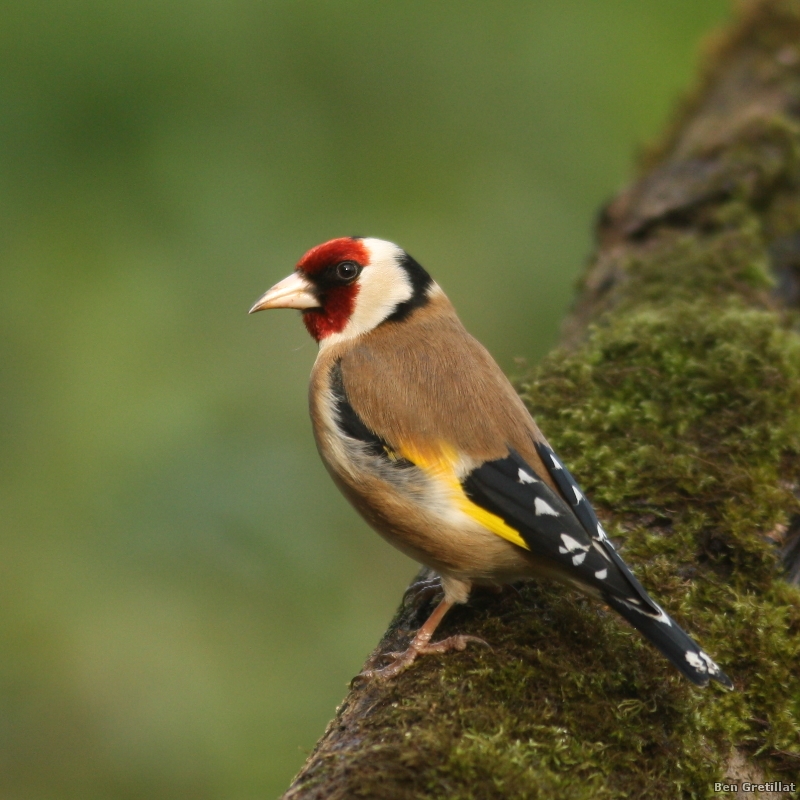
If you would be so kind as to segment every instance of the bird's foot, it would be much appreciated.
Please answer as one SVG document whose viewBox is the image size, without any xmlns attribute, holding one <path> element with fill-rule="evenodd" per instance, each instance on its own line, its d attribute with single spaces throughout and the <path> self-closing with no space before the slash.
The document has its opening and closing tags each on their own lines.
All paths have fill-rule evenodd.
<svg viewBox="0 0 800 800">
<path fill-rule="evenodd" d="M 367 669 L 360 673 L 358 677 L 368 679 L 374 678 L 384 680 L 394 677 L 412 665 L 419 655 L 441 654 L 453 651 L 464 651 L 470 642 L 490 647 L 486 641 L 478 637 L 466 635 L 455 635 L 435 643 L 414 644 L 414 642 L 403 652 L 395 652 L 386 654 L 394 660 L 382 669 Z"/>
</svg>

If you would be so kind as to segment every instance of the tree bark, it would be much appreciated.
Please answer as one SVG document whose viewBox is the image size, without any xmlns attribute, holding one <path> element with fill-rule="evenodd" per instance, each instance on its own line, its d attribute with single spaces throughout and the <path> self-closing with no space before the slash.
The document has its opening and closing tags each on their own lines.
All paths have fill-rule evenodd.
<svg viewBox="0 0 800 800">
<path fill-rule="evenodd" d="M 718 780 L 797 783 L 800 767 L 800 335 L 800 0 L 764 0 L 743 5 L 735 23 L 709 41 L 701 77 L 662 139 L 644 158 L 641 177 L 601 211 L 596 247 L 564 330 L 563 345 L 518 387 L 539 424 L 586 490 L 624 557 L 657 599 L 719 662 L 736 683 L 737 692 L 694 688 L 634 631 L 598 604 L 558 587 L 532 581 L 498 595 L 479 594 L 447 617 L 438 634 L 466 633 L 484 638 L 492 647 L 422 659 L 390 682 L 357 680 L 284 798 L 495 798 L 712 797 Z M 409 594 L 371 659 L 405 647 L 433 606 L 430 596 Z M 772 787 L 760 797 L 798 796 Z"/>
</svg>

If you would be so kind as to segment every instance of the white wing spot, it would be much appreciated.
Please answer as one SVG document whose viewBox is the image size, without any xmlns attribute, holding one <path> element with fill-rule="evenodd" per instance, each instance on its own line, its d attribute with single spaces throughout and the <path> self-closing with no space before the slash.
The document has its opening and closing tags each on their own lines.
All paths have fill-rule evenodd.
<svg viewBox="0 0 800 800">
<path fill-rule="evenodd" d="M 611 562 L 612 560 L 611 558 L 602 545 L 596 540 L 591 542 L 597 552 L 598 551 L 607 561 Z"/>
<path fill-rule="evenodd" d="M 631 608 L 648 617 L 668 626 L 672 626 L 672 621 L 660 607 L 654 603 L 653 604 L 658 610 L 658 615 L 654 615 L 650 610 L 646 610 L 642 606 L 642 602 L 638 599 L 633 597 L 629 597 L 623 600 L 619 597 L 619 601 Z M 687 661 L 689 658 L 690 652 L 693 657 L 697 658 L 693 652 L 687 650 Z M 705 667 L 702 668 L 705 672 Z"/>
<path fill-rule="evenodd" d="M 559 552 L 563 554 L 575 552 L 576 550 L 588 551 L 589 547 L 588 545 L 583 545 L 572 537 L 565 533 L 561 533 L 561 538 L 563 542 L 563 547 L 559 547 Z"/>
<path fill-rule="evenodd" d="M 605 532 L 600 523 L 597 523 L 597 531 L 598 537 L 600 541 L 606 541 L 608 537 Z"/>
<path fill-rule="evenodd" d="M 576 502 L 579 503 L 584 499 L 584 497 L 576 485 L 573 485 L 572 488 L 576 498 Z"/>
<path fill-rule="evenodd" d="M 538 515 L 543 515 L 560 516 L 559 512 L 552 508 L 547 502 L 540 498 L 535 498 L 534 503 L 535 513 Z"/>
<path fill-rule="evenodd" d="M 657 603 L 653 603 L 658 610 L 659 613 L 655 620 L 671 627 L 672 622 L 669 617 Z"/>
<path fill-rule="evenodd" d="M 707 672 L 707 668 L 706 664 L 697 653 L 690 651 L 686 651 L 685 656 L 686 659 L 689 664 L 700 672 L 704 673 Z"/>
<path fill-rule="evenodd" d="M 638 600 L 634 598 L 628 598 L 626 599 L 618 598 L 619 602 L 625 605 L 632 610 L 634 610 L 644 615 L 651 616 L 641 608 Z"/>
<path fill-rule="evenodd" d="M 581 564 L 585 560 L 586 556 L 586 552 L 581 552 L 581 553 L 574 555 L 572 559 L 574 565 L 577 566 Z"/>
<path fill-rule="evenodd" d="M 605 568 L 603 569 L 595 572 L 595 577 L 600 580 L 602 580 L 606 579 L 608 572 L 609 571 Z"/>
<path fill-rule="evenodd" d="M 549 453 L 550 457 L 554 467 L 557 469 L 563 469 L 563 467 L 559 461 L 553 453 Z"/>
<path fill-rule="evenodd" d="M 528 484 L 535 483 L 538 481 L 530 475 L 521 468 L 518 468 L 518 482 L 522 484 Z"/>
</svg>

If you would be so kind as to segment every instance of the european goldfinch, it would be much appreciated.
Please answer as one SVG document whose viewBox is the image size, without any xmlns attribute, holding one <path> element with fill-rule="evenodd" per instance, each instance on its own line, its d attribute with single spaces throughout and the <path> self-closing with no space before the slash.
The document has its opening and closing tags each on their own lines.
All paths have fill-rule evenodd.
<svg viewBox="0 0 800 800">
<path fill-rule="evenodd" d="M 289 308 L 301 310 L 306 327 L 320 347 L 310 380 L 310 412 L 318 450 L 335 483 L 371 526 L 399 550 L 439 573 L 444 597 L 409 645 L 389 666 L 368 673 L 388 678 L 410 665 L 421 654 L 464 648 L 473 637 L 456 636 L 431 644 L 435 628 L 452 605 L 466 602 L 474 585 L 497 586 L 536 576 L 552 577 L 606 603 L 639 630 L 690 680 L 703 687 L 711 678 L 731 689 L 733 684 L 712 659 L 653 601 L 619 556 L 578 485 L 555 454 L 513 388 L 487 350 L 465 330 L 448 298 L 418 262 L 396 245 L 376 238 L 337 238 L 307 251 L 292 274 L 265 293 L 250 310 Z"/>
</svg>

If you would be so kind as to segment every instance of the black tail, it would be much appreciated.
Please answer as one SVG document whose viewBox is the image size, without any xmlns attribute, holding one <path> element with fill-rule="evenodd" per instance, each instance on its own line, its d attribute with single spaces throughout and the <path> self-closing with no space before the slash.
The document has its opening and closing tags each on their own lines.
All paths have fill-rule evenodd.
<svg viewBox="0 0 800 800">
<path fill-rule="evenodd" d="M 706 686 L 710 680 L 715 680 L 728 689 L 734 689 L 733 683 L 712 659 L 667 615 L 662 611 L 663 616 L 656 619 L 648 613 L 617 597 L 609 595 L 604 598 L 608 604 L 636 628 L 669 659 L 672 664 L 690 680 L 700 686 Z"/>
</svg>

